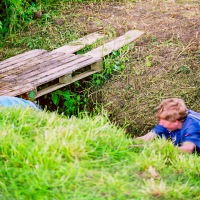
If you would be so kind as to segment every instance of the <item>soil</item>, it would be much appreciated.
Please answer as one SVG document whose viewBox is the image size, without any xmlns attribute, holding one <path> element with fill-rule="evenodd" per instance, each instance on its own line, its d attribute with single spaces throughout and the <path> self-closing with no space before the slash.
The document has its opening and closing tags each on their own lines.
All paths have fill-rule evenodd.
<svg viewBox="0 0 200 200">
<path fill-rule="evenodd" d="M 109 114 L 111 121 L 123 127 L 126 127 L 127 133 L 133 135 L 140 135 L 150 130 L 156 122 L 154 115 L 154 109 L 161 100 L 165 98 L 174 97 L 183 98 L 188 106 L 192 109 L 200 112 L 200 107 L 199 103 L 200 97 L 200 1 L 171 1 L 149 1 L 145 1 L 124 3 L 117 2 L 113 3 L 92 4 L 73 10 L 81 14 L 75 20 L 79 23 L 83 24 L 83 34 L 87 34 L 93 32 L 98 32 L 108 34 L 112 32 L 118 36 L 123 35 L 127 30 L 136 29 L 145 31 L 145 35 L 136 42 L 130 45 L 130 49 L 128 52 L 128 60 L 124 72 L 114 75 L 111 80 L 107 81 L 93 96 L 93 102 L 99 102 Z M 147 59 L 151 65 L 147 65 Z"/>
</svg>

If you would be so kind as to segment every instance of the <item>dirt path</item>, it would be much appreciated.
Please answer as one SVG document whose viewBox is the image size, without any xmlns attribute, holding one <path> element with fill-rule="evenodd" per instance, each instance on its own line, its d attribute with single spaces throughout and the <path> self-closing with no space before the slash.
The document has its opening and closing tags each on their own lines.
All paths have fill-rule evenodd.
<svg viewBox="0 0 200 200">
<path fill-rule="evenodd" d="M 145 31 L 146 35 L 141 38 L 129 51 L 129 60 L 126 64 L 126 68 L 124 74 L 115 76 L 102 87 L 94 96 L 94 101 L 101 103 L 110 114 L 111 120 L 118 123 L 121 127 L 128 123 L 127 132 L 136 135 L 143 133 L 150 129 L 156 122 L 153 116 L 153 110 L 161 99 L 171 97 L 179 97 L 184 99 L 190 108 L 200 111 L 199 101 L 200 99 L 200 1 L 144 1 L 137 3 L 112 3 L 100 5 L 89 5 L 83 8 L 79 8 L 80 17 L 75 20 L 84 24 L 83 30 L 87 33 L 96 31 L 106 33 L 112 33 L 118 36 L 123 34 L 130 29 L 137 29 Z M 147 65 L 147 60 L 151 65 Z"/>
</svg>

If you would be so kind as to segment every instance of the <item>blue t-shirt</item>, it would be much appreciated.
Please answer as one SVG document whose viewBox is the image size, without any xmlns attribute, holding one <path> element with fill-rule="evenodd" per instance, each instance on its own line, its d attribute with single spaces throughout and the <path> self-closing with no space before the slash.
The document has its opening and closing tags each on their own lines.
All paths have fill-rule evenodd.
<svg viewBox="0 0 200 200">
<path fill-rule="evenodd" d="M 32 102 L 31 101 L 16 97 L 4 96 L 0 96 L 0 106 L 5 107 L 22 107 L 26 108 L 27 107 L 31 107 L 35 109 L 39 109 L 39 107 L 35 104 Z"/>
<path fill-rule="evenodd" d="M 191 142 L 195 144 L 196 146 L 196 151 L 199 152 L 200 152 L 200 113 L 195 112 L 191 110 L 188 110 L 188 114 L 183 124 L 182 128 L 171 132 L 169 130 L 158 124 L 153 128 L 153 132 L 154 132 L 161 137 L 163 137 L 163 136 L 167 139 L 171 139 L 175 146 L 177 145 L 180 146 L 184 142 Z"/>
</svg>

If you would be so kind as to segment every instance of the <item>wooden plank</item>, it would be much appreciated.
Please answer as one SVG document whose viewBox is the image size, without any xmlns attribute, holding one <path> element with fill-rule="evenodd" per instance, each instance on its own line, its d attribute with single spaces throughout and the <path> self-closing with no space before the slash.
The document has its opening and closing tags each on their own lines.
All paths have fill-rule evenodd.
<svg viewBox="0 0 200 200">
<path fill-rule="evenodd" d="M 56 73 L 61 70 L 62 70 L 68 66 L 75 65 L 84 60 L 87 60 L 91 58 L 89 57 L 85 57 L 78 55 L 73 55 L 75 56 L 71 57 L 63 62 L 63 60 L 56 60 L 55 62 L 51 62 L 51 61 L 46 63 L 45 65 L 41 65 L 39 69 L 38 67 L 36 70 L 31 71 L 31 72 L 21 76 L 15 79 L 15 80 L 19 82 L 22 80 L 26 80 L 26 82 L 33 82 L 40 78 L 47 77 L 52 74 L 56 76 Z"/>
<path fill-rule="evenodd" d="M 35 79 L 30 81 L 34 81 L 34 84 L 37 86 L 48 82 L 64 75 L 72 72 L 73 71 L 74 71 L 89 65 L 95 62 L 100 61 L 93 58 L 92 59 L 86 60 L 82 62 L 70 65 L 70 66 L 65 65 L 61 66 L 63 68 L 61 69 L 60 67 L 59 71 L 57 71 L 54 69 L 51 74 L 45 75 L 47 76 L 41 75 L 40 77 L 36 76 L 38 77 L 32 77 Z M 30 80 L 29 78 L 28 80 Z"/>
<path fill-rule="evenodd" d="M 36 50 L 34 51 L 30 51 L 27 55 L 26 53 L 13 57 L 12 56 L 9 60 L 11 61 L 7 62 L 6 62 L 7 60 L 0 62 L 0 69 L 3 69 L 7 67 L 17 63 L 22 62 L 28 59 L 33 58 L 36 56 L 40 55 L 48 51 L 44 50 Z"/>
<path fill-rule="evenodd" d="M 2 91 L 11 90 L 9 89 L 13 87 L 17 84 L 16 83 L 8 82 L 4 82 L 4 84 L 1 84 L 0 87 L 0 91 Z"/>
<path fill-rule="evenodd" d="M 0 90 L 0 95 L 15 96 L 17 96 L 24 93 L 31 91 L 35 89 L 35 85 L 34 87 L 33 84 L 28 84 L 24 85 L 17 85 L 13 87 L 8 90 L 4 91 L 6 90 Z"/>
<path fill-rule="evenodd" d="M 0 73 L 12 71 L 18 69 L 16 68 L 20 68 L 20 69 L 32 66 L 32 65 L 41 63 L 46 60 L 52 59 L 58 57 L 62 55 L 66 55 L 63 53 L 57 53 L 45 52 L 45 53 L 38 55 L 35 56 L 31 58 L 29 58 L 26 60 L 19 62 L 16 63 L 7 67 L 4 69 L 0 69 Z"/>
<path fill-rule="evenodd" d="M 66 86 L 74 82 L 84 78 L 98 72 L 99 71 L 90 70 L 85 72 L 84 72 L 79 75 L 76 76 L 72 78 L 72 80 L 66 83 L 59 83 L 51 86 L 42 90 L 38 91 L 36 96 L 34 97 L 37 98 L 38 98 L 44 95 L 56 90 Z"/>
<path fill-rule="evenodd" d="M 11 82 L 9 81 L 4 81 L 0 80 L 0 88 L 4 86 L 9 84 Z"/>
<path fill-rule="evenodd" d="M 109 54 L 114 50 L 117 50 L 127 44 L 128 44 L 137 39 L 142 35 L 144 34 L 144 32 L 137 30 L 133 30 L 129 31 L 122 36 L 121 36 L 110 42 L 106 43 L 106 44 L 99 47 L 83 55 L 91 56 L 97 58 L 101 58 Z"/>
<path fill-rule="evenodd" d="M 48 55 L 49 54 L 48 52 L 44 52 L 41 56 L 41 54 L 37 55 L 33 55 L 32 53 L 32 57 L 28 58 L 30 57 L 26 57 L 26 60 L 25 57 L 23 61 L 18 60 L 20 61 L 18 62 L 17 62 L 11 65 L 8 65 L 7 67 L 0 69 L 0 75 L 2 76 L 3 73 L 14 73 L 15 70 L 19 70 L 19 68 L 22 69 L 22 68 L 28 66 L 26 65 L 30 66 L 31 64 L 32 63 L 33 63 L 41 59 L 38 59 L 39 56 L 39 58 L 43 56 L 44 56 L 44 57 Z"/>
<path fill-rule="evenodd" d="M 95 71 L 101 71 L 103 68 L 103 63 L 101 59 L 99 62 L 94 63 L 91 65 L 91 69 Z"/>
<path fill-rule="evenodd" d="M 129 31 L 124 35 L 112 41 L 107 43 L 102 46 L 91 51 L 82 56 L 81 55 L 65 54 L 68 50 L 72 52 L 77 51 L 77 47 L 81 49 L 86 45 L 95 41 L 95 36 L 91 39 L 93 37 L 88 37 L 82 38 L 63 47 L 57 49 L 49 53 L 43 50 L 38 50 L 27 52 L 1 62 L 0 63 L 0 95 L 4 95 L 17 96 L 21 94 L 35 90 L 37 86 L 42 85 L 58 78 L 59 78 L 60 83 L 49 87 L 37 92 L 36 98 L 43 95 L 65 86 L 71 84 L 71 83 L 86 77 L 92 74 L 102 70 L 102 57 L 109 54 L 114 50 L 117 50 L 123 46 L 135 40 L 141 36 L 144 32 L 136 30 L 134 31 Z M 71 72 L 76 72 L 76 70 L 86 67 L 86 66 L 91 65 L 91 69 L 84 72 L 73 77 Z"/>
<path fill-rule="evenodd" d="M 82 72 L 82 73 L 73 77 L 72 78 L 72 73 L 69 73 L 61 77 L 59 77 L 59 83 L 65 83 L 72 82 L 73 79 L 74 81 L 74 78 L 80 76 L 78 75 L 83 76 L 81 75 L 86 73 L 86 75 L 88 71 L 93 71 L 98 72 L 102 70 L 103 68 L 103 63 L 101 58 L 98 62 L 93 63 L 89 66 L 91 66 L 91 69 L 86 71 L 87 72 Z"/>
<path fill-rule="evenodd" d="M 26 58 L 28 59 L 20 62 L 19 60 L 19 62 L 12 65 L 10 65 L 4 68 L 0 69 L 0 78 L 3 78 L 6 74 L 6 76 L 10 74 L 10 75 L 14 73 L 16 73 L 16 71 L 21 71 L 19 70 L 23 71 L 24 70 L 23 67 L 25 68 L 29 66 L 30 66 L 30 64 L 36 60 L 37 60 L 37 55 L 31 58 Z"/>
<path fill-rule="evenodd" d="M 0 60 L 0 65 L 3 64 L 7 63 L 14 60 L 19 59 L 21 57 L 27 56 L 27 55 L 38 51 L 42 51 L 41 50 L 35 49 L 36 50 L 31 50 L 17 55 L 9 58 L 5 60 L 1 61 Z"/>
<path fill-rule="evenodd" d="M 34 85 L 37 83 L 33 82 L 38 79 L 41 79 L 42 76 L 45 81 L 47 77 L 48 79 L 48 81 L 47 82 L 55 79 L 55 75 L 56 75 L 58 69 L 56 68 L 54 68 L 56 63 L 57 66 L 58 64 L 58 62 L 57 62 L 55 63 L 54 62 L 54 66 L 50 66 L 52 68 L 53 72 L 51 74 L 51 79 L 49 79 L 49 73 L 48 69 L 49 69 L 49 65 L 47 65 L 48 68 L 40 68 L 42 69 L 38 71 L 38 70 L 32 72 L 28 74 L 30 76 L 31 74 L 31 77 L 22 78 L 22 76 L 20 76 L 16 79 L 14 80 L 16 85 L 20 85 L 24 84 L 24 88 L 25 87 L 23 91 L 28 92 L 25 89 L 27 85 L 33 83 Z M 76 58 L 71 59 L 72 62 L 70 62 L 69 66 L 78 64 L 80 62 L 90 59 L 90 57 L 85 57 L 78 55 L 74 55 L 72 56 Z M 1 87 L 0 90 L 4 93 L 15 94 L 19 91 L 14 92 L 10 92 L 9 86 L 7 86 L 6 89 Z M 11 85 L 10 85 L 12 90 L 18 90 L 19 88 L 14 87 Z M 68 55 L 62 54 L 66 57 Z M 65 66 L 67 62 L 68 61 L 65 61 Z M 61 61 L 61 67 L 63 63 Z M 56 76 L 57 79 L 60 76 Z M 39 76 L 35 76 L 38 75 L 39 73 Z M 62 70 L 61 68 L 60 70 Z M 63 73 L 62 75 L 64 75 Z M 19 95 L 18 93 L 17 95 Z M 42 72 L 44 73 L 41 73 Z M 38 74 L 35 74 L 36 73 Z"/>
<path fill-rule="evenodd" d="M 59 77 L 59 83 L 68 83 L 72 81 L 72 73 L 68 73 L 70 74 L 67 74 L 61 77 Z"/>
<path fill-rule="evenodd" d="M 87 45 L 90 45 L 97 41 L 97 40 L 105 37 L 105 35 L 97 33 L 92 33 L 88 35 L 75 41 L 73 41 L 69 43 L 68 44 L 54 50 L 52 51 L 55 52 L 72 53 L 74 53 L 83 48 Z"/>
<path fill-rule="evenodd" d="M 128 32 L 122 36 L 112 41 L 85 54 L 83 55 L 89 55 L 93 57 L 94 58 L 99 58 L 99 59 L 109 54 L 114 50 L 117 50 L 127 44 L 128 44 L 137 39 L 144 34 L 144 32 L 136 30 L 134 30 Z M 98 71 L 90 70 L 89 72 L 87 71 L 76 76 L 71 78 L 70 79 L 68 83 L 60 83 L 42 90 L 43 91 L 39 91 L 36 97 L 37 98 L 42 95 L 46 94 L 63 87 L 83 78 L 88 76 L 92 74 L 102 70 L 102 65 L 97 64 L 95 63 L 92 68 L 97 70 Z M 67 70 L 69 70 L 69 68 L 64 70 L 66 74 L 67 73 L 71 73 L 72 72 Z"/>
<path fill-rule="evenodd" d="M 42 78 L 38 79 L 39 78 L 36 76 L 35 78 L 39 80 L 38 81 L 38 82 L 35 82 L 29 79 L 25 80 L 23 78 L 24 86 L 25 87 L 20 86 L 12 87 L 11 91 L 7 91 L 2 94 L 4 94 L 12 96 L 12 95 L 14 96 L 22 94 L 30 91 L 35 89 L 33 85 L 33 82 L 35 86 L 39 81 L 39 84 L 37 85 L 40 85 L 55 79 L 55 75 L 54 73 L 50 75 L 52 76 L 44 76 L 42 80 Z M 47 89 L 47 88 L 41 91 L 37 94 L 35 98 L 43 95 L 55 90 L 65 86 L 71 83 L 81 79 L 90 75 L 97 72 L 96 70 L 90 70 L 75 76 L 76 77 L 72 77 L 72 80 L 67 83 L 54 85 Z M 88 66 L 90 63 L 93 66 L 95 61 L 102 63 L 102 59 L 98 60 L 91 58 L 89 60 L 84 60 L 76 65 L 76 68 L 81 68 L 84 66 Z M 58 78 L 66 72 L 66 69 L 62 70 L 61 70 L 58 75 L 56 74 Z M 77 56 L 84 59 L 87 57 L 83 57 Z M 20 84 L 20 82 L 16 82 L 16 84 Z M 99 68 L 95 68 L 94 66 L 94 69 L 98 69 Z M 72 64 L 75 65 L 75 64 L 76 63 Z M 100 64 L 96 65 L 99 66 L 99 65 Z M 30 83 L 27 82 L 31 81 L 30 82 Z M 88 57 L 86 58 L 88 59 Z M 71 69 L 70 70 L 71 72 Z M 28 86 L 30 87 L 27 87 Z"/>
<path fill-rule="evenodd" d="M 6 87 L 8 88 L 5 87 L 0 90 L 0 95 L 5 94 L 11 91 L 12 87 Z"/>
<path fill-rule="evenodd" d="M 18 96 L 33 90 L 33 89 L 31 86 L 30 88 L 26 87 L 27 88 L 23 88 L 18 90 L 8 92 L 4 94 L 0 94 L 3 96 L 6 96 L 4 95 L 9 96 Z"/>
<path fill-rule="evenodd" d="M 14 83 L 10 84 L 4 87 L 2 87 L 0 91 L 12 91 L 14 89 L 19 89 L 27 87 L 32 87 L 30 86 L 34 87 L 35 86 L 31 83 L 26 84 L 20 83 Z"/>
<path fill-rule="evenodd" d="M 72 54 L 67 54 L 55 52 L 56 53 L 53 53 L 45 54 L 45 57 L 36 57 L 36 59 L 29 63 L 29 62 L 25 64 L 22 66 L 18 66 L 18 68 L 16 68 L 8 72 L 4 72 L 4 74 L 0 74 L 1 81 L 2 80 L 13 80 L 17 81 L 17 79 L 21 79 L 26 78 L 27 74 L 33 73 L 34 75 L 34 72 L 39 73 L 39 71 L 42 67 L 43 70 L 45 67 L 49 69 L 49 67 L 52 63 L 56 63 L 63 62 L 63 59 L 66 63 L 67 61 L 65 60 L 69 60 L 71 59 L 76 55 Z"/>
</svg>

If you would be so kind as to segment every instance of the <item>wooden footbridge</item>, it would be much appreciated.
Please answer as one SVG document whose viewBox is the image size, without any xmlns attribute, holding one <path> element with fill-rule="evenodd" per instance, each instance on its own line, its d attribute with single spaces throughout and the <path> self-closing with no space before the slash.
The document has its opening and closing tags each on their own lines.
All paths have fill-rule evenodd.
<svg viewBox="0 0 200 200">
<path fill-rule="evenodd" d="M 64 46 L 49 52 L 45 50 L 33 50 L 23 53 L 0 62 L 0 96 L 19 96 L 25 94 L 32 94 L 32 100 L 77 81 L 98 72 L 102 70 L 103 67 L 102 62 L 102 58 L 107 55 L 111 53 L 113 50 L 117 50 L 123 46 L 127 44 L 132 42 L 141 36 L 144 32 L 136 30 L 132 30 L 110 42 L 107 43 L 83 55 L 76 55 L 75 53 L 86 46 L 92 44 L 97 40 L 105 36 L 97 33 L 91 34 L 87 36 L 76 41 L 70 43 Z M 49 85 L 46 88 L 45 85 Z"/>
</svg>

